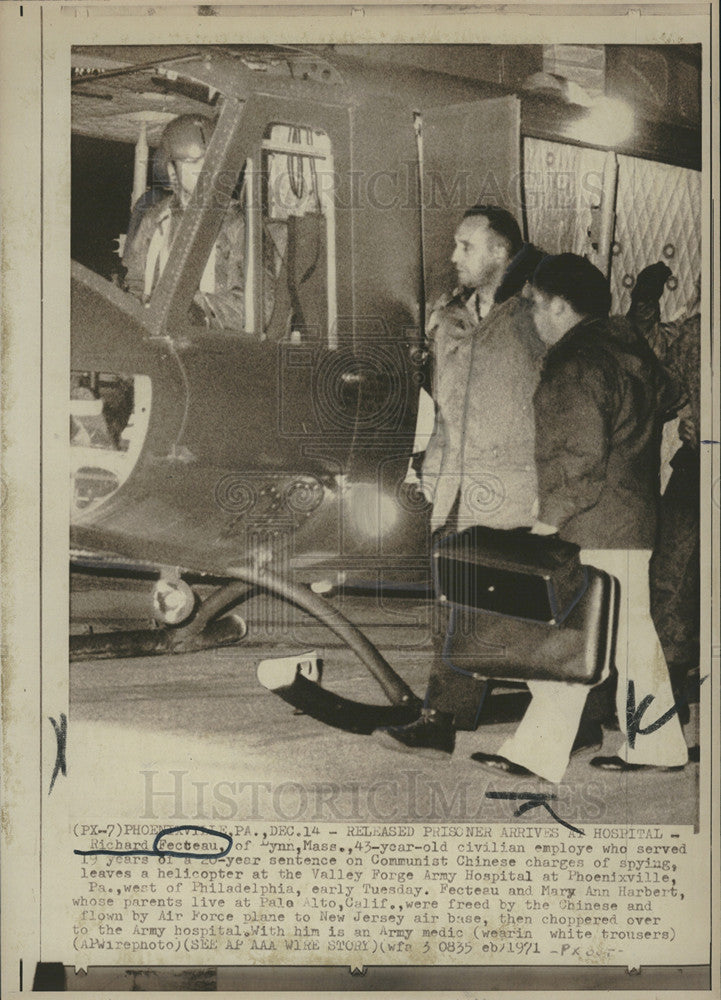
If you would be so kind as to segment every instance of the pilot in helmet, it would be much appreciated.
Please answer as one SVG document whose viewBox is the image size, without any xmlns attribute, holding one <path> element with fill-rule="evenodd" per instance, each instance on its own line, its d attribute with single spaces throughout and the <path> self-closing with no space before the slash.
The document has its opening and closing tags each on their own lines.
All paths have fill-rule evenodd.
<svg viewBox="0 0 721 1000">
<path fill-rule="evenodd" d="M 160 144 L 160 151 L 171 186 L 182 207 L 186 207 L 197 184 L 214 127 L 214 121 L 205 115 L 188 114 L 180 116 L 169 123 L 163 131 Z"/>
<path fill-rule="evenodd" d="M 215 125 L 212 118 L 199 114 L 184 114 L 169 122 L 162 134 L 155 162 L 162 167 L 171 189 L 166 195 L 145 209 L 132 237 L 124 248 L 123 263 L 126 269 L 125 287 L 147 305 L 166 265 L 177 228 L 197 186 Z M 219 234 L 211 251 L 191 306 L 190 320 L 214 328 L 244 330 L 245 238 L 245 223 L 240 203 L 231 201 L 223 220 Z"/>
</svg>

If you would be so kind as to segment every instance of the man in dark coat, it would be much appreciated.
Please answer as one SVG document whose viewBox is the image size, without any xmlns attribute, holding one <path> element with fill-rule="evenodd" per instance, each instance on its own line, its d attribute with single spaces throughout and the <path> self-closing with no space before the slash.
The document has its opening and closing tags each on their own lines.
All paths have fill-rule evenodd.
<svg viewBox="0 0 721 1000">
<path fill-rule="evenodd" d="M 661 499 L 657 537 L 650 565 L 651 613 L 663 647 L 675 696 L 680 702 L 687 698 L 687 673 L 699 665 L 700 593 L 700 386 L 701 360 L 700 314 L 694 306 L 686 319 L 673 322 L 661 322 L 659 300 L 672 271 L 660 261 L 641 272 L 632 293 L 633 321 L 678 389 L 684 406 L 679 415 L 678 436 L 682 443 L 671 460 L 671 475 Z M 690 714 L 685 704 L 680 711 L 682 720 Z M 698 286 L 696 307 L 700 299 L 700 286 Z"/>
<path fill-rule="evenodd" d="M 534 330 L 529 300 L 521 294 L 543 254 L 523 242 L 517 222 L 507 210 L 493 206 L 477 206 L 467 211 L 457 229 L 452 259 L 458 274 L 458 287 L 435 304 L 427 327 L 434 365 L 435 427 L 423 461 L 422 486 L 433 505 L 431 523 L 435 532 L 452 532 L 474 524 L 503 529 L 533 526 L 537 501 L 532 402 L 544 349 Z M 482 705 L 487 685 L 449 667 L 443 662 L 440 636 L 436 636 L 434 661 L 421 718 L 407 726 L 378 729 L 377 738 L 396 749 L 451 753 L 455 745 L 456 709 L 462 702 L 472 714 L 470 728 Z"/>
<path fill-rule="evenodd" d="M 658 537 L 650 565 L 651 609 L 669 667 L 673 689 L 679 700 L 687 696 L 686 681 L 689 670 L 698 666 L 700 646 L 700 387 L 700 314 L 696 313 L 677 325 L 677 335 L 666 351 L 664 365 L 684 394 L 686 406 L 682 412 L 678 432 L 682 443 L 671 460 L 672 473 L 661 500 Z"/>
<path fill-rule="evenodd" d="M 589 261 L 570 253 L 543 259 L 533 278 L 533 316 L 537 331 L 548 349 L 534 399 L 539 500 L 538 533 L 559 532 L 562 538 L 580 544 L 582 561 L 618 577 L 621 587 L 616 658 L 618 673 L 617 714 L 626 738 L 615 756 L 593 758 L 592 765 L 609 770 L 623 771 L 654 767 L 673 770 L 684 766 L 689 756 L 674 703 L 666 662 L 650 613 L 648 566 L 656 531 L 661 427 L 674 398 L 667 378 L 647 344 L 624 318 L 609 319 L 610 295 L 605 278 Z M 589 690 L 584 685 L 541 681 L 528 683 L 533 698 L 514 735 L 503 744 L 497 754 L 473 754 L 479 762 L 515 775 L 533 773 L 556 783 L 563 778 Z M 627 702 L 631 681 L 635 706 L 651 695 L 652 699 L 635 731 L 627 731 Z M 665 723 L 654 729 L 652 723 L 670 712 Z"/>
</svg>

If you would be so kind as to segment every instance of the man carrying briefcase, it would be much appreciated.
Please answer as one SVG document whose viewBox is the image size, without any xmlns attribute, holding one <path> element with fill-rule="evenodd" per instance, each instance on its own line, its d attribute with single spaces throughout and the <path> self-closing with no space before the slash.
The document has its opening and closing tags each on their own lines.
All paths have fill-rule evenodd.
<svg viewBox="0 0 721 1000">
<path fill-rule="evenodd" d="M 474 524 L 504 530 L 533 526 L 536 494 L 532 397 L 538 381 L 544 346 L 535 332 L 529 302 L 521 293 L 543 254 L 523 241 L 518 224 L 508 210 L 479 204 L 466 212 L 457 229 L 452 260 L 458 276 L 458 287 L 435 304 L 427 329 L 434 362 L 435 427 L 423 460 L 422 483 L 433 504 L 431 523 L 436 539 Z M 473 728 L 484 701 L 486 683 L 447 667 L 441 655 L 443 620 L 434 639 L 435 654 L 421 717 L 409 725 L 378 729 L 375 736 L 393 749 L 450 754 L 455 746 L 455 728 Z M 460 719 L 459 705 L 467 718 Z"/>
<path fill-rule="evenodd" d="M 617 713 L 625 738 L 616 755 L 592 758 L 592 766 L 619 772 L 647 769 L 677 770 L 687 764 L 688 752 L 674 702 L 667 665 L 651 616 L 648 566 L 656 530 L 660 431 L 671 400 L 663 373 L 647 346 L 624 319 L 608 319 L 610 296 L 604 276 L 590 262 L 571 253 L 544 259 L 533 276 L 533 319 L 540 337 L 549 347 L 534 400 L 536 423 L 536 460 L 539 484 L 539 534 L 559 531 L 562 538 L 581 545 L 581 561 L 617 577 L 621 591 L 616 650 L 618 672 Z M 589 689 L 583 685 L 552 681 L 529 681 L 532 700 L 514 735 L 503 743 L 497 754 L 479 753 L 472 755 L 480 763 L 513 774 L 533 773 L 555 783 L 563 778 Z M 652 700 L 642 717 L 627 714 L 628 705 L 638 706 L 650 696 Z M 666 717 L 657 728 L 652 723 Z"/>
</svg>

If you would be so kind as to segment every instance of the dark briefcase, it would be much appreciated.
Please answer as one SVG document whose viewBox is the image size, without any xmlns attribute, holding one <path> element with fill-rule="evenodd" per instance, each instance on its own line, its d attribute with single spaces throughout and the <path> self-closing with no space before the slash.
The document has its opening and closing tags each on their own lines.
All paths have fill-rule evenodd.
<svg viewBox="0 0 721 1000">
<path fill-rule="evenodd" d="M 588 585 L 561 625 L 552 625 L 515 619 L 456 605 L 452 610 L 443 652 L 443 659 L 448 666 L 477 678 L 494 678 L 510 680 L 551 680 L 593 684 L 598 681 L 605 667 L 610 666 L 614 654 L 615 632 L 619 599 L 619 584 L 615 577 L 592 567 L 587 567 Z"/>
<path fill-rule="evenodd" d="M 580 547 L 557 537 L 536 535 L 525 529 L 505 530 L 476 526 L 443 538 L 433 548 L 433 568 L 436 593 L 440 600 L 463 606 L 534 621 L 556 624 L 563 620 L 583 593 L 587 583 L 585 570 L 580 561 Z"/>
</svg>

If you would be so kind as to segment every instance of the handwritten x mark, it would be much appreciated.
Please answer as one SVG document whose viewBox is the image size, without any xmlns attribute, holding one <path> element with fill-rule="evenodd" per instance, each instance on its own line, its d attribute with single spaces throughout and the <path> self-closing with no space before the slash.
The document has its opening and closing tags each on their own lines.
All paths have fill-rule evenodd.
<svg viewBox="0 0 721 1000">
<path fill-rule="evenodd" d="M 514 816 L 519 816 L 536 807 L 543 807 L 559 823 L 565 827 L 584 836 L 584 831 L 561 819 L 548 804 L 548 800 L 557 798 L 556 794 L 548 793 L 498 792 L 491 791 L 485 793 L 488 798 L 511 800 L 526 800 L 514 811 Z"/>
<path fill-rule="evenodd" d="M 654 700 L 654 695 L 646 695 L 636 707 L 634 680 L 628 680 L 626 714 L 627 741 L 630 748 L 634 748 L 637 735 L 647 735 L 659 729 L 678 713 L 679 709 L 687 704 L 689 698 L 694 688 L 699 688 L 709 676 L 705 675 L 695 682 L 689 682 L 686 689 L 672 706 L 656 720 L 644 728 L 640 725 L 644 714 Z"/>
<path fill-rule="evenodd" d="M 57 744 L 56 759 L 48 794 L 52 792 L 58 774 L 61 772 L 63 776 L 67 776 L 66 752 L 67 734 L 67 717 L 64 713 L 60 713 L 60 723 L 58 724 L 54 718 L 49 717 L 55 733 Z"/>
</svg>

